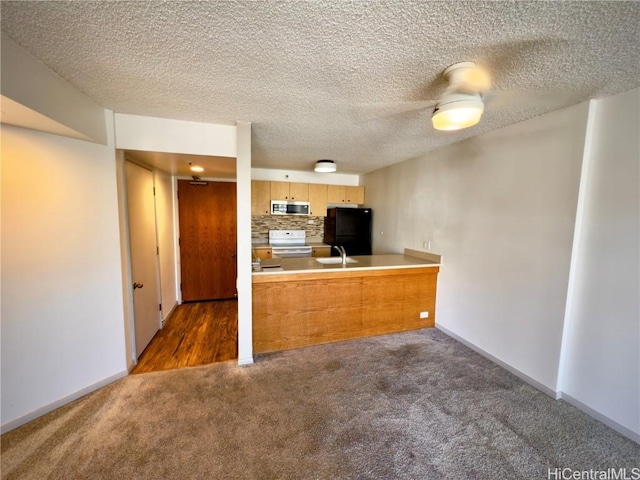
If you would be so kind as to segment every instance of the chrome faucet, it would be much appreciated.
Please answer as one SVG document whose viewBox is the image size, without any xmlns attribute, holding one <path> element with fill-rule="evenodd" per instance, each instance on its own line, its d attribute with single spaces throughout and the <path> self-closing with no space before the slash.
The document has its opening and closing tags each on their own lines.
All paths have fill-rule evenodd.
<svg viewBox="0 0 640 480">
<path fill-rule="evenodd" d="M 345 265 L 347 264 L 347 256 L 346 251 L 343 246 L 338 245 L 334 245 L 333 248 L 337 249 L 340 252 L 342 260 L 342 264 Z"/>
</svg>

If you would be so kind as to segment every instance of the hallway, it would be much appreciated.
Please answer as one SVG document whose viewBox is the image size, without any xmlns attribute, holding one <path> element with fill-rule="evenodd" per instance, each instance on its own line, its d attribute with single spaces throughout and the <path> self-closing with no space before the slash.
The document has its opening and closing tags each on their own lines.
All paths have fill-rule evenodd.
<svg viewBox="0 0 640 480">
<path fill-rule="evenodd" d="M 134 374 L 188 367 L 237 359 L 237 300 L 225 300 L 208 302 L 186 303 L 178 306 L 163 327 L 156 335 L 144 351 L 132 373 Z"/>
</svg>

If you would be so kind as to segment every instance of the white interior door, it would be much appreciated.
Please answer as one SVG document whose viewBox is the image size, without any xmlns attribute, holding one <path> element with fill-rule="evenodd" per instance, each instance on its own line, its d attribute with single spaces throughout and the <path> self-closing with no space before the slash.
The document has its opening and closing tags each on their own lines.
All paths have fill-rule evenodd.
<svg viewBox="0 0 640 480">
<path fill-rule="evenodd" d="M 136 355 L 138 359 L 160 327 L 161 315 L 159 308 L 158 277 L 156 261 L 157 250 L 156 237 L 156 229 L 152 171 L 127 161 L 125 163 L 130 244 L 131 250 L 131 261 L 134 314 Z"/>
</svg>

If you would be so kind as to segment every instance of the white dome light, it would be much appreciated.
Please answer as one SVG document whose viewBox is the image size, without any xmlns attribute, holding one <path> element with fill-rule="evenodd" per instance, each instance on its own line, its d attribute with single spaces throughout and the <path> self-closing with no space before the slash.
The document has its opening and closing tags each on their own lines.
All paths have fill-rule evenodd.
<svg viewBox="0 0 640 480">
<path fill-rule="evenodd" d="M 433 127 L 437 130 L 452 131 L 470 127 L 476 124 L 480 121 L 484 109 L 484 105 L 479 95 L 471 94 L 454 94 L 444 98 L 436 107 L 433 113 L 432 118 Z"/>
<path fill-rule="evenodd" d="M 336 163 L 332 160 L 322 159 L 324 160 L 318 160 L 314 168 L 314 172 L 325 173 L 331 173 L 336 171 Z"/>
</svg>

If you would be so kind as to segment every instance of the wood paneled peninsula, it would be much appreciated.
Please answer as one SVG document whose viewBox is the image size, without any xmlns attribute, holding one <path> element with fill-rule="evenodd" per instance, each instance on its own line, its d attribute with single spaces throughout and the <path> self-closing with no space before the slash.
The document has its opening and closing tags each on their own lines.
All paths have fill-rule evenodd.
<svg viewBox="0 0 640 480">
<path fill-rule="evenodd" d="M 358 263 L 338 264 L 321 264 L 314 258 L 291 258 L 262 260 L 262 271 L 253 272 L 253 348 L 255 353 L 270 352 L 350 339 L 411 330 L 434 326 L 437 278 L 440 261 L 403 254 L 350 257 Z"/>
</svg>

